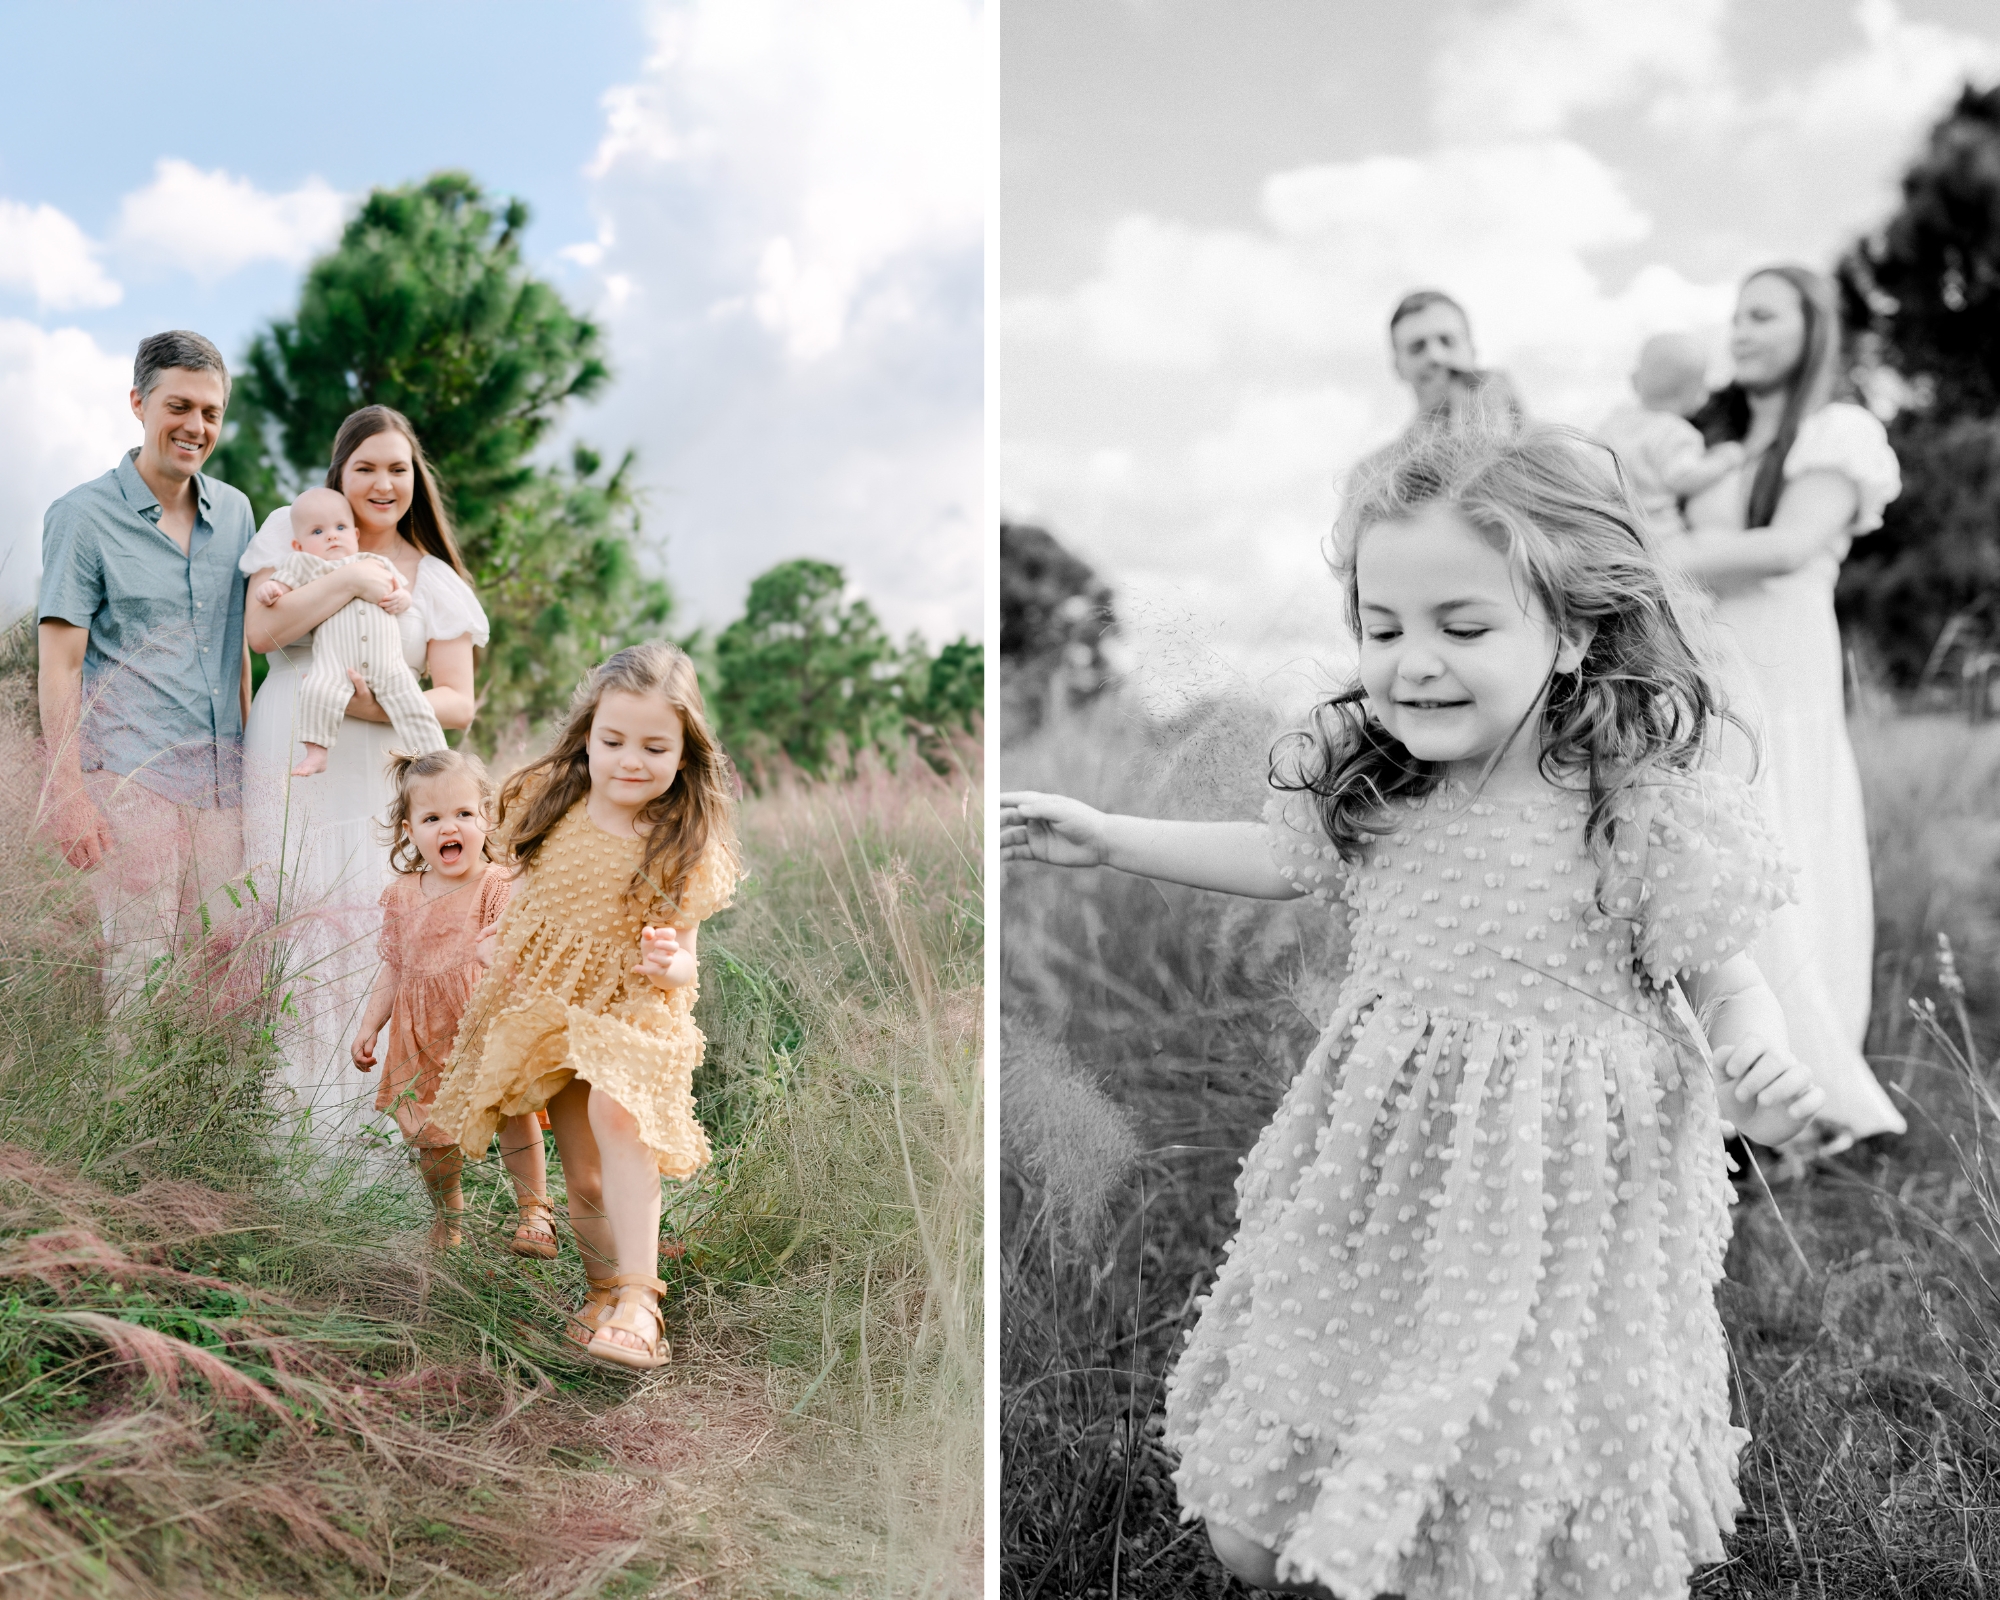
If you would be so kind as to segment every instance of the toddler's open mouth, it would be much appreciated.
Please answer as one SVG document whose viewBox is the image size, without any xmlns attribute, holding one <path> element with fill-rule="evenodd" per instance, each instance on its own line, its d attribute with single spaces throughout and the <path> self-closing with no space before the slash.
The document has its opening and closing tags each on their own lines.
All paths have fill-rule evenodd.
<svg viewBox="0 0 2000 1600">
<path fill-rule="evenodd" d="M 438 848 L 440 864 L 445 865 L 455 864 L 462 856 L 464 847 L 460 840 L 442 841 Z"/>
</svg>

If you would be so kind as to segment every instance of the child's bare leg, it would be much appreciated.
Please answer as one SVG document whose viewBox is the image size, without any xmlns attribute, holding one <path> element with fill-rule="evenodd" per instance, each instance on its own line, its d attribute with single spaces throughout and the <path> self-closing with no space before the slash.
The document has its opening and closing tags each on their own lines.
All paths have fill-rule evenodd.
<svg viewBox="0 0 2000 1600">
<path fill-rule="evenodd" d="M 607 1278 L 619 1272 L 616 1249 L 605 1209 L 599 1151 L 589 1115 L 590 1090 L 587 1083 L 575 1079 L 552 1099 L 547 1107 L 564 1174 L 570 1225 L 575 1235 L 587 1274 L 593 1278 Z"/>
<path fill-rule="evenodd" d="M 431 1243 L 441 1246 L 455 1246 L 461 1242 L 459 1223 L 465 1209 L 461 1183 L 463 1159 L 457 1146 L 440 1147 L 418 1147 L 420 1170 L 437 1212 L 430 1234 Z"/>
<path fill-rule="evenodd" d="M 304 754 L 301 760 L 292 770 L 293 776 L 308 776 L 323 772 L 327 764 L 327 751 L 325 746 L 308 741 L 302 741 Z"/>
<path fill-rule="evenodd" d="M 603 1093 L 592 1093 L 587 1109 L 599 1154 L 604 1205 L 620 1274 L 657 1278 L 661 1195 L 658 1169 L 654 1155 L 641 1139 L 637 1121 L 623 1106 Z M 599 1335 L 633 1350 L 643 1350 L 646 1342 L 627 1330 L 608 1324 Z M 641 1291 L 648 1304 L 657 1300 L 653 1290 Z"/>
<path fill-rule="evenodd" d="M 548 1201 L 546 1164 L 540 1126 L 536 1117 L 531 1113 L 509 1118 L 499 1131 L 501 1157 L 512 1178 L 521 1219 L 511 1246 L 515 1253 L 543 1259 L 553 1259 L 559 1246 Z"/>
<path fill-rule="evenodd" d="M 1232 1573 L 1251 1587 L 1278 1594 L 1293 1594 L 1317 1597 L 1321 1600 L 1334 1600 L 1331 1591 L 1322 1585 L 1310 1583 L 1280 1583 L 1276 1577 L 1276 1553 L 1240 1532 L 1210 1523 L 1206 1527 L 1211 1546 L 1218 1560 Z M 1400 1600 L 1397 1596 L 1383 1595 L 1376 1600 Z"/>
</svg>

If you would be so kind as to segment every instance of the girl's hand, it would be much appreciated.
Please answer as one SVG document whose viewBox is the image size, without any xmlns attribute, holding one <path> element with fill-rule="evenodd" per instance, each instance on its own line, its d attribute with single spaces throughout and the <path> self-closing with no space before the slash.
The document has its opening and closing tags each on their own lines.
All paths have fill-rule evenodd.
<svg viewBox="0 0 2000 1600">
<path fill-rule="evenodd" d="M 1817 1085 L 1809 1068 L 1788 1051 L 1775 1048 L 1759 1037 L 1754 1036 L 1716 1049 L 1712 1057 L 1715 1071 L 1730 1084 L 1733 1095 L 1742 1105 L 1766 1109 L 1778 1107 L 1786 1114 L 1801 1121 L 1809 1120 L 1826 1102 L 1825 1091 Z"/>
<path fill-rule="evenodd" d="M 289 588 L 273 578 L 259 586 L 254 597 L 259 604 L 266 606 L 272 606 L 291 592 Z"/>
<path fill-rule="evenodd" d="M 491 968 L 497 951 L 499 924 L 495 922 L 482 928 L 474 941 L 473 950 L 474 957 L 483 968 Z"/>
<path fill-rule="evenodd" d="M 1023 791 L 1001 794 L 1000 835 L 1002 861 L 1024 860 L 1069 867 L 1101 866 L 1106 859 L 1105 814 L 1081 802 L 1059 795 Z"/>
<path fill-rule="evenodd" d="M 410 588 L 399 580 L 392 592 L 378 602 L 381 609 L 390 616 L 397 616 L 408 610 L 413 603 L 413 594 Z"/>
<path fill-rule="evenodd" d="M 379 1028 L 358 1033 L 351 1045 L 351 1056 L 358 1071 L 367 1072 L 376 1064 L 375 1045 L 379 1032 Z"/>
<path fill-rule="evenodd" d="M 680 987 L 691 981 L 690 976 L 676 973 L 671 969 L 683 952 L 675 929 L 670 926 L 647 926 L 642 930 L 640 960 L 632 970 L 663 989 Z"/>
</svg>

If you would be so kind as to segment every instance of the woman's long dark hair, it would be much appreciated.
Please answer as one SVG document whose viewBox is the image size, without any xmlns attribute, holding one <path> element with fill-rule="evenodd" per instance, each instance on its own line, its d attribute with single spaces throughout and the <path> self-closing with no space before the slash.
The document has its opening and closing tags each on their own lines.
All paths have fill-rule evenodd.
<svg viewBox="0 0 2000 1600">
<path fill-rule="evenodd" d="M 1781 264 L 1758 269 L 1744 278 L 1745 285 L 1760 277 L 1775 277 L 1789 284 L 1798 295 L 1804 325 L 1800 361 L 1785 381 L 1787 393 L 1778 431 L 1758 465 L 1746 509 L 1745 528 L 1755 529 L 1769 526 L 1784 489 L 1784 464 L 1804 420 L 1832 398 L 1841 342 L 1837 307 L 1831 286 L 1821 274 L 1797 265 Z M 1734 381 L 1714 393 L 1692 419 L 1709 443 L 1743 440 L 1750 428 L 1751 416 L 1748 393 Z"/>
<path fill-rule="evenodd" d="M 1609 453 L 1576 430 L 1533 422 L 1522 428 L 1417 431 L 1352 489 L 1336 535 L 1334 567 L 1345 591 L 1349 626 L 1361 635 L 1356 561 L 1360 540 L 1382 525 L 1407 522 L 1428 509 L 1445 508 L 1508 559 L 1524 594 L 1533 596 L 1559 637 L 1591 636 L 1577 671 L 1551 677 L 1535 726 L 1519 731 L 1538 740 L 1540 769 L 1554 783 L 1588 782 L 1590 846 L 1605 860 L 1616 796 L 1652 772 L 1693 769 L 1725 716 L 1694 586 L 1662 561 Z M 1393 829 L 1391 801 L 1432 793 L 1443 777 L 1438 765 L 1420 760 L 1362 709 L 1359 688 L 1317 706 L 1308 728 L 1281 738 L 1271 755 L 1270 782 L 1277 789 L 1310 793 L 1324 830 L 1344 858 L 1356 860 L 1375 836 Z"/>
<path fill-rule="evenodd" d="M 398 522 L 398 532 L 419 550 L 444 561 L 469 583 L 472 579 L 459 551 L 440 487 L 412 425 L 402 413 L 385 405 L 368 405 L 347 416 L 337 433 L 325 486 L 341 493 L 341 479 L 348 461 L 365 442 L 386 432 L 400 433 L 410 445 L 414 475 L 412 505 Z"/>
<path fill-rule="evenodd" d="M 672 786 L 641 809 L 637 820 L 645 831 L 643 858 L 628 888 L 636 900 L 652 896 L 677 906 L 691 874 L 711 842 L 718 842 L 734 861 L 737 852 L 729 762 L 710 728 L 693 663 L 680 648 L 666 641 L 651 641 L 622 650 L 594 669 L 576 691 L 554 745 L 547 753 L 509 778 L 501 792 L 498 823 L 515 862 L 531 865 L 550 832 L 590 789 L 588 739 L 599 701 L 609 691 L 662 696 L 679 716 L 683 731 L 683 764 Z M 518 818 L 507 832 L 510 811 Z"/>
</svg>

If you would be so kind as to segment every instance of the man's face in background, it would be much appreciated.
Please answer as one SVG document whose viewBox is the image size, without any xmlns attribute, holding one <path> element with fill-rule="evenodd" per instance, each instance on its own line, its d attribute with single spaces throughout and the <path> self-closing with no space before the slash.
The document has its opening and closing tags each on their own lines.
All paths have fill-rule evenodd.
<svg viewBox="0 0 2000 1600">
<path fill-rule="evenodd" d="M 1413 389 L 1420 411 L 1444 401 L 1451 373 L 1472 368 L 1476 364 L 1466 318 L 1452 306 L 1438 301 L 1400 318 L 1391 331 L 1395 373 Z"/>
</svg>

